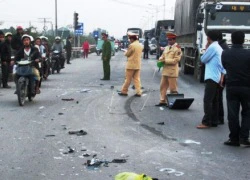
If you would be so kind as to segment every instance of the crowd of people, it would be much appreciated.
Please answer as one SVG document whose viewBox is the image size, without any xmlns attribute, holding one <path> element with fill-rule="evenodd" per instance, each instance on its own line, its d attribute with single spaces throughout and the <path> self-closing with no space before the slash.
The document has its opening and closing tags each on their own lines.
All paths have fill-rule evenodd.
<svg viewBox="0 0 250 180">
<path fill-rule="evenodd" d="M 204 116 L 197 128 L 200 129 L 206 129 L 214 127 L 224 124 L 223 90 L 226 85 L 226 95 L 228 118 L 228 123 L 230 132 L 228 140 L 224 142 L 225 145 L 234 146 L 250 146 L 249 136 L 250 124 L 250 51 L 242 47 L 245 41 L 245 34 L 241 31 L 233 32 L 231 36 L 232 42 L 232 48 L 229 48 L 226 42 L 222 37 L 222 32 L 213 30 L 215 31 L 207 31 L 207 40 L 206 51 L 201 57 L 201 63 L 205 65 L 205 86 L 203 103 L 204 111 Z M 177 80 L 179 73 L 179 62 L 181 59 L 182 54 L 181 47 L 176 43 L 177 35 L 172 32 L 167 32 L 166 37 L 168 41 L 168 45 L 159 59 L 157 65 L 162 68 L 162 76 L 160 86 L 160 102 L 155 106 L 169 106 L 169 102 L 167 100 L 167 90 L 169 89 L 171 94 L 178 94 Z M 132 80 L 133 80 L 136 92 L 135 96 L 140 98 L 142 93 L 141 88 L 140 74 L 141 64 L 141 58 L 143 49 L 138 40 L 138 35 L 132 33 L 128 33 L 130 44 L 127 50 L 124 54 L 127 58 L 125 77 L 125 81 L 118 95 L 123 96 L 128 96 L 128 88 Z M 241 111 L 241 122 L 240 119 L 240 109 Z"/>
<path fill-rule="evenodd" d="M 71 64 L 70 62 L 72 47 L 71 45 L 72 37 L 68 36 L 65 47 L 59 36 L 56 36 L 54 42 L 52 46 L 49 45 L 48 38 L 44 36 L 33 37 L 24 31 L 22 27 L 18 26 L 16 29 L 16 35 L 9 32 L 4 34 L 1 30 L 0 33 L 0 53 L 1 65 L 2 75 L 1 73 L 2 87 L 5 88 L 11 88 L 8 83 L 9 79 L 9 74 L 13 73 L 13 69 L 15 64 L 23 59 L 27 59 L 28 57 L 31 61 L 35 61 L 32 64 L 32 71 L 35 78 L 35 93 L 37 94 L 41 93 L 39 88 L 41 85 L 42 79 L 46 80 L 51 72 L 51 61 L 50 61 L 53 57 L 53 52 L 56 51 L 60 54 L 60 68 L 63 69 L 65 65 L 65 57 L 64 53 L 66 50 L 66 56 L 67 64 Z M 14 73 L 14 80 L 16 80 L 16 77 Z"/>
</svg>

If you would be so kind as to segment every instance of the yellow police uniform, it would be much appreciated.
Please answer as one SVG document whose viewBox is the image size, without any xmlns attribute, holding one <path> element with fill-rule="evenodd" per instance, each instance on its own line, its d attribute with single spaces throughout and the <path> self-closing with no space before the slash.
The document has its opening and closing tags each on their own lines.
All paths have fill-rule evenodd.
<svg viewBox="0 0 250 180">
<path fill-rule="evenodd" d="M 162 76 L 160 86 L 160 103 L 166 103 L 166 95 L 168 88 L 170 89 L 170 93 L 178 93 L 177 79 L 179 74 L 179 61 L 181 60 L 182 52 L 180 46 L 176 43 L 170 46 L 169 44 L 167 47 L 166 47 L 162 55 L 159 59 L 159 61 L 163 62 L 164 64 L 162 72 Z M 170 38 L 176 38 L 177 36 L 173 33 L 167 33 L 167 37 Z"/>
<path fill-rule="evenodd" d="M 143 47 L 142 46 L 139 42 L 138 40 L 137 40 L 132 43 L 129 46 L 127 52 L 126 51 L 124 55 L 127 56 L 126 70 L 125 81 L 122 87 L 121 93 L 126 94 L 128 93 L 128 89 L 130 84 L 132 80 L 133 79 L 136 92 L 137 95 L 141 95 L 142 92 L 141 91 L 140 72 L 141 66 L 141 59 Z M 134 34 L 127 34 L 130 36 L 136 35 Z"/>
</svg>

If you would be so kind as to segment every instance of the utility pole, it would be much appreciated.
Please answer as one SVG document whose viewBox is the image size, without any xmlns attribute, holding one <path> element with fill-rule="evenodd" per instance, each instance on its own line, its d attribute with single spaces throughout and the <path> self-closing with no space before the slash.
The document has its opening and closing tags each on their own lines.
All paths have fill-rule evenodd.
<svg viewBox="0 0 250 180">
<path fill-rule="evenodd" d="M 164 5 L 163 3 L 164 9 L 163 19 L 165 20 L 165 16 L 166 4 L 165 5 L 166 1 L 167 0 L 164 0 Z"/>
<path fill-rule="evenodd" d="M 55 0 L 55 36 L 57 36 L 57 27 L 58 29 L 57 24 L 57 0 Z"/>
<path fill-rule="evenodd" d="M 46 27 L 47 22 L 50 22 L 46 20 L 50 18 L 38 18 L 43 20 L 42 24 L 43 23 L 44 24 L 43 28 L 43 32 L 45 35 L 48 28 L 47 25 Z"/>
</svg>

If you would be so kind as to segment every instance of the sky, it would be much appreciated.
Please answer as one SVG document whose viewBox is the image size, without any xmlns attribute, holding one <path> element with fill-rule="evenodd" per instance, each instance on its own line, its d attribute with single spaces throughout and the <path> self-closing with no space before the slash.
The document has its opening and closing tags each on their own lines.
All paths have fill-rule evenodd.
<svg viewBox="0 0 250 180">
<path fill-rule="evenodd" d="M 118 38 L 122 37 L 126 32 L 127 28 L 132 27 L 141 27 L 143 30 L 152 29 L 156 20 L 169 19 L 173 19 L 174 15 L 174 10 L 175 0 L 57 0 L 57 4 L 58 28 L 63 27 L 70 27 L 73 23 L 73 15 L 76 11 L 79 15 L 79 22 L 84 22 L 84 33 L 87 34 L 98 28 L 105 29 L 112 35 Z M 26 28 L 30 25 L 37 27 L 39 31 L 43 30 L 44 23 L 43 22 L 45 17 L 47 22 L 46 25 L 50 30 L 52 26 L 55 28 L 55 0 L 0 0 L 0 29 L 7 28 L 11 26 L 15 27 L 20 25 Z M 165 8 L 165 14 L 164 11 L 164 6 Z"/>
</svg>

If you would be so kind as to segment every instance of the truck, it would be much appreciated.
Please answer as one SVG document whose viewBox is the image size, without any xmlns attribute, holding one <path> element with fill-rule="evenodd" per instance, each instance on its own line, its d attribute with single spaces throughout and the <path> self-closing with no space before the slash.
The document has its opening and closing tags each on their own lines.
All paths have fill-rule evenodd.
<svg viewBox="0 0 250 180">
<path fill-rule="evenodd" d="M 156 57 L 156 59 L 159 59 L 163 51 L 163 48 L 167 46 L 168 44 L 166 37 L 166 32 L 169 31 L 174 31 L 174 27 L 175 21 L 173 20 L 159 20 L 156 22 L 155 29 L 155 38 L 157 42 Z"/>
<path fill-rule="evenodd" d="M 200 58 L 204 53 L 206 48 L 205 48 L 207 41 L 206 33 L 211 30 L 217 30 L 221 32 L 229 47 L 232 45 L 231 38 L 231 32 L 239 30 L 245 32 L 245 39 L 244 48 L 250 49 L 250 0 L 219 0 L 221 1 L 213 0 L 176 0 L 175 7 L 175 13 L 174 17 L 175 21 L 175 32 L 177 35 L 177 42 L 181 47 L 183 55 L 181 61 L 181 71 L 185 74 L 192 74 L 195 78 L 203 83 L 204 79 L 205 66 L 201 63 Z"/>
</svg>

